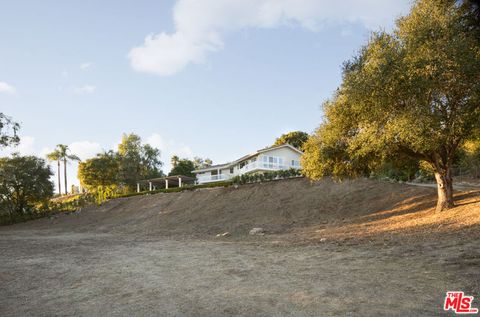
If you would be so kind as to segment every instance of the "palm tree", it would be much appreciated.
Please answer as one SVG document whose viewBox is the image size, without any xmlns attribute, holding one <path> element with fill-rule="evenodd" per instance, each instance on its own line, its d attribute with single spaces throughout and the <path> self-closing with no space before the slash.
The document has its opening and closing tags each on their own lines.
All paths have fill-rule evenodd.
<svg viewBox="0 0 480 317">
<path fill-rule="evenodd" d="M 57 161 L 57 169 L 58 183 L 58 187 L 59 195 L 61 195 L 61 181 L 60 168 L 60 164 L 61 156 L 60 158 L 60 153 L 57 149 L 52 152 L 48 154 L 47 155 L 47 159 L 50 161 Z"/>
<path fill-rule="evenodd" d="M 178 156 L 177 155 L 173 155 L 171 158 L 171 163 L 172 167 L 176 167 L 178 164 L 180 160 Z"/>
<path fill-rule="evenodd" d="M 69 160 L 74 161 L 80 161 L 80 159 L 77 155 L 69 154 L 69 149 L 67 145 L 59 144 L 57 146 L 57 150 L 59 153 L 60 159 L 63 160 L 64 166 L 64 178 L 65 190 L 65 194 L 66 196 L 68 194 L 67 189 L 68 191 L 67 182 L 67 164 Z"/>
</svg>

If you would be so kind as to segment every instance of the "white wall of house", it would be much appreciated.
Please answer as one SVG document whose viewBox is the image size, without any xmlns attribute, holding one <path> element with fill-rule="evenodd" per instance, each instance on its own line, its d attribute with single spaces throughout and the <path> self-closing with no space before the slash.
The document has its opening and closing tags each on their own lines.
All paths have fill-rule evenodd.
<svg viewBox="0 0 480 317">
<path fill-rule="evenodd" d="M 201 173 L 197 173 L 197 179 L 199 183 L 225 180 L 235 176 L 250 172 L 270 170 L 276 170 L 294 168 L 300 168 L 300 161 L 301 153 L 287 146 L 269 149 L 271 150 L 262 151 L 256 155 L 252 156 L 245 160 L 236 163 L 230 166 L 219 166 L 219 168 L 214 170 L 208 170 Z M 268 157 L 273 157 L 274 163 L 270 164 L 271 160 Z M 270 162 L 267 165 L 259 164 L 261 162 Z M 233 168 L 233 173 L 231 173 L 231 168 Z M 247 165 L 247 168 L 242 166 Z"/>
<path fill-rule="evenodd" d="M 284 164 L 285 165 L 290 166 L 292 165 L 292 161 L 296 161 L 299 162 L 300 160 L 301 154 L 287 147 L 282 147 L 284 148 L 278 148 L 270 150 L 271 151 L 264 152 L 259 155 L 259 159 L 261 160 L 260 156 L 271 156 L 283 158 Z"/>
</svg>

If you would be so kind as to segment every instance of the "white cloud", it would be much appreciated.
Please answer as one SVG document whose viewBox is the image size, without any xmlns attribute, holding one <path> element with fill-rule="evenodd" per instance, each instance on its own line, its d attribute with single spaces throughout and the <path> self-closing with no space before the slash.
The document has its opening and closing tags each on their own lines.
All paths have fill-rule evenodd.
<svg viewBox="0 0 480 317">
<path fill-rule="evenodd" d="M 146 143 L 152 146 L 153 147 L 163 151 L 166 147 L 166 144 L 162 137 L 159 134 L 155 133 L 147 137 L 145 144 Z"/>
<path fill-rule="evenodd" d="M 82 161 L 93 157 L 97 154 L 102 152 L 102 148 L 100 144 L 95 142 L 85 141 L 78 141 L 70 144 L 69 143 L 69 148 L 71 153 L 78 156 Z"/>
<path fill-rule="evenodd" d="M 80 65 L 80 69 L 83 71 L 86 71 L 90 69 L 93 65 L 93 63 L 91 62 L 85 62 Z"/>
<path fill-rule="evenodd" d="M 328 0 L 232 0 L 228 1 L 218 0 L 177 0 L 173 10 L 173 18 L 175 26 L 175 32 L 170 34 L 164 32 L 147 36 L 143 44 L 132 49 L 128 55 L 132 68 L 137 71 L 152 73 L 165 76 L 172 75 L 184 69 L 189 64 L 203 62 L 209 53 L 221 50 L 224 46 L 223 38 L 229 33 L 249 28 L 275 28 L 283 26 L 297 26 L 312 31 L 317 31 L 326 25 L 342 25 L 354 23 L 360 23 L 370 30 L 382 27 L 390 28 L 397 16 L 407 12 L 410 0 L 367 0 L 363 1 L 351 0 L 333 2 Z"/>
<path fill-rule="evenodd" d="M 53 151 L 53 148 L 48 147 L 44 147 L 39 150 L 35 145 L 35 138 L 30 136 L 20 136 L 20 143 L 16 146 L 11 146 L 4 149 L 0 151 L 0 155 L 9 155 L 15 152 L 17 152 L 23 155 L 37 155 L 40 157 L 45 158 L 47 154 Z M 85 141 L 78 141 L 68 144 L 69 148 L 72 154 L 79 156 L 83 160 L 93 157 L 98 153 L 102 153 L 102 148 L 100 144 L 95 142 Z"/>
<path fill-rule="evenodd" d="M 95 92 L 96 90 L 96 86 L 90 85 L 82 85 L 84 86 L 73 87 L 72 89 L 75 94 L 91 94 Z"/>
<path fill-rule="evenodd" d="M 5 82 L 0 81 L 0 93 L 10 94 L 12 95 L 16 94 L 16 89 L 11 85 Z"/>
<path fill-rule="evenodd" d="M 48 147 L 44 147 L 40 150 L 39 155 L 41 158 L 45 158 L 47 155 L 53 151 L 54 150 Z"/>
<path fill-rule="evenodd" d="M 0 150 L 0 156 L 7 156 L 12 154 L 13 153 L 18 153 L 22 155 L 33 155 L 36 153 L 35 148 L 35 138 L 30 136 L 21 136 L 20 139 L 20 143 L 16 146 L 10 146 Z"/>
<path fill-rule="evenodd" d="M 35 153 L 34 145 L 35 141 L 35 138 L 30 136 L 22 136 L 20 142 L 18 146 L 15 150 L 22 154 L 26 155 L 30 155 Z"/>
<path fill-rule="evenodd" d="M 170 159 L 174 154 L 182 158 L 193 158 L 193 152 L 190 147 L 182 143 L 179 143 L 172 139 L 166 140 L 158 133 L 154 133 L 147 137 L 145 143 L 149 144 L 153 147 L 158 148 L 161 152 L 161 159 L 164 164 L 164 170 L 169 171 L 171 168 Z"/>
<path fill-rule="evenodd" d="M 184 157 L 192 157 L 193 153 L 190 147 L 182 143 L 179 143 L 172 139 L 164 140 L 159 133 L 154 133 L 147 138 L 145 143 L 149 144 L 154 147 L 173 155 L 174 154 Z M 169 159 L 171 156 L 166 157 Z M 165 158 L 162 152 L 162 156 Z"/>
</svg>

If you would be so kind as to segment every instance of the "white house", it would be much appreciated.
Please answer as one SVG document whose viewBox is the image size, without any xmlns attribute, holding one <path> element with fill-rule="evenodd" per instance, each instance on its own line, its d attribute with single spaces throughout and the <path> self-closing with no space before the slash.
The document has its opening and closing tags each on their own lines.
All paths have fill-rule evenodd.
<svg viewBox="0 0 480 317">
<path fill-rule="evenodd" d="M 303 153 L 299 150 L 289 144 L 278 145 L 259 150 L 255 153 L 244 156 L 230 163 L 215 165 L 205 168 L 194 170 L 193 172 L 196 176 L 198 183 L 204 183 L 228 180 L 233 177 L 239 175 L 256 172 L 285 170 L 291 168 L 300 169 L 300 158 Z"/>
</svg>

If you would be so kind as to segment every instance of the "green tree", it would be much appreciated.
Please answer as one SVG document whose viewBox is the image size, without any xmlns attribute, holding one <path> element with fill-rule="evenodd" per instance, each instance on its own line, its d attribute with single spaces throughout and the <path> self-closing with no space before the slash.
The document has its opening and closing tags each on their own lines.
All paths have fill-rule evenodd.
<svg viewBox="0 0 480 317">
<path fill-rule="evenodd" d="M 343 73 L 343 82 L 332 99 L 324 104 L 325 121 L 305 145 L 305 154 L 302 159 L 302 167 L 307 176 L 317 178 L 330 174 L 340 177 L 366 175 L 377 169 L 387 160 L 403 155 L 429 163 L 434 172 L 438 190 L 437 211 L 454 207 L 451 168 L 459 148 L 466 140 L 471 139 L 480 128 L 480 34 L 472 12 L 467 5 L 459 5 L 455 0 L 418 0 L 414 5 L 409 15 L 398 20 L 396 30 L 391 34 L 380 32 L 373 34 L 368 44 L 363 47 L 355 58 L 345 63 Z"/>
<path fill-rule="evenodd" d="M 49 180 L 53 174 L 49 167 L 44 160 L 33 156 L 21 156 L 15 154 L 11 157 L 0 158 L 0 206 L 9 213 L 12 223 L 15 214 L 30 212 L 37 203 L 44 202 L 53 196 L 53 183 Z"/>
<path fill-rule="evenodd" d="M 163 172 L 162 172 L 161 168 L 163 164 L 160 160 L 160 150 L 154 148 L 148 144 L 142 145 L 141 158 L 141 167 L 142 165 L 141 177 L 144 179 L 159 177 L 163 176 Z"/>
<path fill-rule="evenodd" d="M 194 157 L 194 159 L 193 161 L 195 169 L 197 169 L 209 167 L 213 164 L 212 160 L 208 158 L 202 159 L 204 158 L 198 157 Z"/>
<path fill-rule="evenodd" d="M 118 147 L 119 169 L 121 182 L 130 189 L 133 189 L 138 181 L 148 178 L 160 177 L 164 175 L 161 170 L 163 164 L 160 160 L 160 151 L 147 144 L 143 146 L 139 136 L 132 133 L 130 134 L 124 134 L 121 142 Z"/>
<path fill-rule="evenodd" d="M 194 161 L 187 159 L 179 159 L 176 164 L 177 165 L 173 166 L 169 174 L 168 173 L 169 176 L 178 175 L 182 175 L 192 177 L 194 177 L 194 175 L 191 171 L 195 170 L 195 165 Z"/>
<path fill-rule="evenodd" d="M 459 160 L 460 166 L 464 169 L 470 170 L 471 175 L 475 177 L 480 177 L 480 138 L 474 140 L 470 140 L 465 143 L 462 148 L 462 152 Z"/>
<path fill-rule="evenodd" d="M 171 158 L 170 162 L 171 162 L 172 167 L 176 167 L 178 163 L 180 160 L 180 159 L 177 155 L 173 155 Z"/>
<path fill-rule="evenodd" d="M 55 161 L 57 162 L 57 174 L 58 190 L 58 194 L 61 195 L 62 195 L 61 186 L 61 177 L 60 173 L 61 167 L 61 160 L 60 153 L 58 150 L 54 150 L 53 152 L 47 154 L 47 160 L 52 161 L 52 162 Z"/>
<path fill-rule="evenodd" d="M 138 135 L 132 134 L 125 134 L 122 136 L 122 140 L 118 147 L 119 162 L 120 172 L 121 181 L 128 187 L 133 188 L 138 180 L 140 179 L 141 165 L 141 139 Z"/>
<path fill-rule="evenodd" d="M 14 122 L 11 118 L 0 112 L 0 147 L 6 147 L 4 146 L 14 145 L 18 144 L 20 140 L 17 134 L 20 127 L 18 123 Z"/>
<path fill-rule="evenodd" d="M 278 138 L 277 138 L 273 145 L 281 145 L 287 143 L 295 147 L 300 150 L 302 150 L 303 146 L 303 145 L 307 140 L 309 136 L 307 133 L 300 131 L 293 131 L 282 135 Z"/>
<path fill-rule="evenodd" d="M 119 181 L 118 179 L 119 171 L 119 161 L 116 154 L 112 151 L 99 154 L 95 157 L 79 163 L 78 172 L 78 177 L 82 186 L 91 192 L 95 192 L 99 187 L 106 188 L 113 188 L 117 186 Z"/>
<path fill-rule="evenodd" d="M 58 161 L 59 192 L 61 195 L 60 184 L 60 171 L 59 169 L 60 165 L 60 161 L 63 161 L 64 167 L 64 175 L 65 195 L 69 194 L 68 193 L 67 174 L 67 165 L 69 161 L 80 161 L 80 158 L 78 156 L 69 153 L 70 151 L 68 146 L 63 144 L 58 144 L 55 150 L 47 155 L 47 158 L 52 161 Z"/>
</svg>

